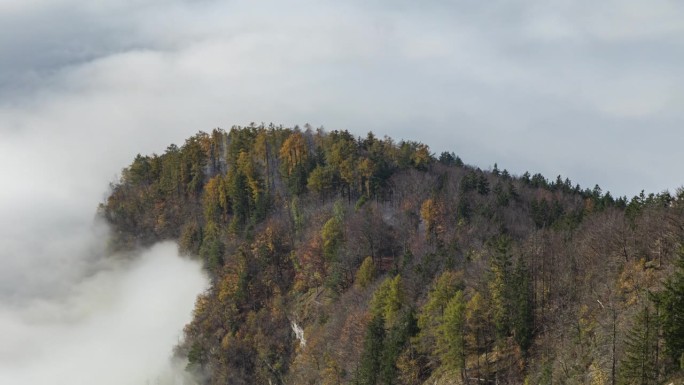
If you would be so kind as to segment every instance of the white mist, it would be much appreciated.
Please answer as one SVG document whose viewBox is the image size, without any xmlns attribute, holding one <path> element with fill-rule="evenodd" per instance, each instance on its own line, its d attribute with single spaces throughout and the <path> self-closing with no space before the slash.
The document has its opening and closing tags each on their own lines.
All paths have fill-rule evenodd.
<svg viewBox="0 0 684 385">
<path fill-rule="evenodd" d="M 195 298 L 207 287 L 207 280 L 197 262 L 178 256 L 175 244 L 162 243 L 125 262 L 103 261 L 99 269 L 75 284 L 69 294 L 50 298 L 27 298 L 24 303 L 0 304 L 0 384 L 30 385 L 51 384 L 55 385 L 92 384 L 110 385 L 131 384 L 163 384 L 175 377 L 170 362 L 172 348 L 181 339 L 183 326 L 190 321 Z"/>
</svg>

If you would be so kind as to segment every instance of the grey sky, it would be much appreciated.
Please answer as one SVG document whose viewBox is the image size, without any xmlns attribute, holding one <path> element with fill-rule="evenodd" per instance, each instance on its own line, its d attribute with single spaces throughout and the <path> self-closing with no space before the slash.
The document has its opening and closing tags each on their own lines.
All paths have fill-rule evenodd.
<svg viewBox="0 0 684 385">
<path fill-rule="evenodd" d="M 0 112 L 3 133 L 22 131 L 67 133 L 80 132 L 101 137 L 101 146 L 115 141 L 118 154 L 109 156 L 93 172 L 108 179 L 137 152 L 161 151 L 171 142 L 179 142 L 197 130 L 258 122 L 322 125 L 329 129 L 347 129 L 362 136 L 366 131 L 425 142 L 435 151 L 453 150 L 468 162 L 486 169 L 496 162 L 518 174 L 528 170 L 553 178 L 560 173 L 590 188 L 595 182 L 619 195 L 634 195 L 642 189 L 656 192 L 683 184 L 675 168 L 684 158 L 678 147 L 681 131 L 684 82 L 680 69 L 684 63 L 684 6 L 674 1 L 495 1 L 363 2 L 301 1 L 287 2 L 141 0 L 89 2 L 74 0 L 49 1 L 11 1 L 0 6 Z"/>
</svg>

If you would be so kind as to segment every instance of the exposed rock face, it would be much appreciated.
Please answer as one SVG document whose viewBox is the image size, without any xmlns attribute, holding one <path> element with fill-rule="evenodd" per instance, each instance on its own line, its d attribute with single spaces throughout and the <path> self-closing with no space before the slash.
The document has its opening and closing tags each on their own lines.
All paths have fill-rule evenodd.
<svg viewBox="0 0 684 385">
<path fill-rule="evenodd" d="M 304 332 L 303 328 L 296 323 L 297 322 L 293 320 L 292 322 L 291 320 L 291 325 L 292 329 L 295 334 L 296 337 L 300 343 L 301 347 L 307 346 L 306 345 L 306 340 L 304 336 Z"/>
</svg>

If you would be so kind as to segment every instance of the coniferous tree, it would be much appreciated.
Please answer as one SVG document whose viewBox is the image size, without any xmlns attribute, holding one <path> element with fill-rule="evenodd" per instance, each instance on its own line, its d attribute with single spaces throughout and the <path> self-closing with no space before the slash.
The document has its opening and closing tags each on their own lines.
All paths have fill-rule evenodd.
<svg viewBox="0 0 684 385">
<path fill-rule="evenodd" d="M 432 348 L 438 339 L 440 321 L 451 298 L 461 289 L 463 284 L 461 275 L 452 271 L 446 271 L 436 279 L 432 289 L 429 293 L 426 304 L 422 308 L 417 321 L 420 328 L 419 338 L 423 350 L 428 353 L 434 353 Z"/>
<path fill-rule="evenodd" d="M 234 230 L 239 229 L 246 221 L 249 217 L 250 212 L 249 207 L 249 191 L 246 177 L 242 172 L 238 171 L 229 176 L 229 190 L 230 194 L 231 210 L 233 214 L 233 221 L 232 225 Z"/>
<path fill-rule="evenodd" d="M 385 321 L 381 314 L 377 314 L 371 320 L 367 327 L 359 369 L 357 381 L 357 385 L 376 385 L 380 372 L 382 361 L 382 355 L 384 347 L 385 333 L 384 325 Z"/>
<path fill-rule="evenodd" d="M 385 340 L 383 352 L 381 359 L 381 364 L 380 383 L 387 385 L 397 384 L 396 378 L 398 370 L 397 367 L 397 362 L 403 350 L 410 338 L 414 336 L 418 330 L 414 311 L 411 309 L 402 313 L 392 327 L 388 331 Z"/>
<path fill-rule="evenodd" d="M 526 265 L 523 259 L 519 258 L 514 271 L 512 288 L 513 294 L 511 312 L 513 334 L 516 342 L 523 352 L 527 352 L 532 342 L 533 326 L 533 318 L 534 312 L 532 300 L 532 290 L 530 274 Z"/>
<path fill-rule="evenodd" d="M 442 152 L 439 158 L 439 162 L 445 165 L 449 165 L 449 166 L 454 164 L 456 158 L 454 153 L 452 152 Z"/>
<path fill-rule="evenodd" d="M 679 365 L 680 369 L 684 369 L 684 247 L 679 249 L 675 273 L 666 281 L 664 291 L 656 297 L 660 305 L 662 322 L 663 336 L 667 353 L 670 358 L 675 365 Z"/>
<path fill-rule="evenodd" d="M 372 282 L 375 276 L 376 272 L 376 266 L 374 262 L 372 257 L 368 256 L 370 257 L 366 257 L 357 271 L 355 281 L 360 287 L 365 288 Z"/>
<path fill-rule="evenodd" d="M 626 350 L 620 366 L 620 374 L 621 384 L 630 385 L 646 385 L 657 384 L 659 379 L 658 356 L 659 349 L 658 332 L 659 325 L 658 318 L 647 305 L 637 315 L 633 326 L 626 335 L 625 340 Z"/>
<path fill-rule="evenodd" d="M 466 359 L 467 353 L 466 349 L 465 326 L 465 315 L 466 305 L 462 291 L 457 291 L 449 301 L 440 320 L 439 332 L 437 340 L 437 348 L 442 364 L 448 368 L 460 370 L 462 378 L 465 380 L 466 376 Z"/>
<path fill-rule="evenodd" d="M 342 283 L 342 274 L 339 253 L 344 237 L 342 226 L 343 226 L 342 221 L 339 217 L 333 215 L 324 225 L 321 231 L 321 238 L 323 242 L 323 256 L 326 262 L 328 269 L 328 276 L 327 283 L 330 288 L 337 289 Z"/>
<path fill-rule="evenodd" d="M 511 289 L 511 273 L 510 238 L 506 237 L 501 237 L 495 242 L 496 252 L 492 258 L 490 270 L 491 274 L 489 285 L 490 295 L 492 303 L 492 311 L 493 319 L 498 341 L 508 336 L 510 329 L 511 305 L 510 307 Z"/>
</svg>

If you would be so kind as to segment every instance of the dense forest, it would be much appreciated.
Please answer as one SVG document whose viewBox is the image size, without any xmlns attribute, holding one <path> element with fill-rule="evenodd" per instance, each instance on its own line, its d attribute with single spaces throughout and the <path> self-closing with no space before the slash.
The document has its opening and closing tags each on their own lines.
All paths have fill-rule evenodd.
<svg viewBox="0 0 684 385">
<path fill-rule="evenodd" d="M 166 239 L 177 240 L 181 252 L 202 260 L 213 284 L 199 298 L 176 354 L 187 359 L 187 370 L 199 384 L 656 384 L 683 381 L 684 357 L 684 191 L 617 198 L 597 186 L 585 190 L 560 176 L 550 180 L 539 174 L 513 175 L 495 164 L 485 170 L 465 164 L 455 153 L 432 154 L 425 144 L 373 136 L 355 137 L 347 131 L 254 125 L 193 135 L 182 146 L 170 145 L 162 155 L 138 156 L 123 171 L 99 213 L 112 225 L 111 251 L 125 251 Z"/>
</svg>

